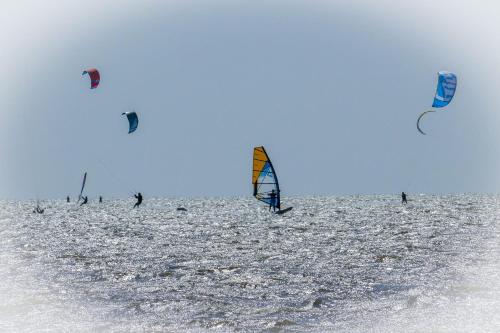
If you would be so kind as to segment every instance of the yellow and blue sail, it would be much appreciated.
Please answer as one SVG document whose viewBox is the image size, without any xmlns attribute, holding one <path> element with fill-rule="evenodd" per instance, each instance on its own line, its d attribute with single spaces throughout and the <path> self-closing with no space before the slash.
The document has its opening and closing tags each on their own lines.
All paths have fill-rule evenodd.
<svg viewBox="0 0 500 333">
<path fill-rule="evenodd" d="M 275 170 L 269 157 L 263 146 L 254 148 L 253 159 L 253 172 L 252 176 L 253 194 L 256 199 L 280 210 L 280 192 L 278 179 Z"/>
</svg>

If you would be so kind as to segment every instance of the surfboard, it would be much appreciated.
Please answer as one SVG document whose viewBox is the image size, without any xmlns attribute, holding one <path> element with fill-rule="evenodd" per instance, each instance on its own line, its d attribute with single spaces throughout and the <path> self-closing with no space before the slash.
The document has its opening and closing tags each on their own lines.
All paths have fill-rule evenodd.
<svg viewBox="0 0 500 333">
<path fill-rule="evenodd" d="M 276 214 L 281 215 L 292 210 L 294 208 L 292 207 L 289 207 L 285 208 L 286 209 L 276 211 Z"/>
</svg>

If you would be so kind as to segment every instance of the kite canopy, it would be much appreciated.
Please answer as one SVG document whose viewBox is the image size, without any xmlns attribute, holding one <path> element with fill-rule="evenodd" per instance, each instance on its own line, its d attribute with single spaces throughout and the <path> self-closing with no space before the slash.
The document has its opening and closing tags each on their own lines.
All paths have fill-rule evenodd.
<svg viewBox="0 0 500 333">
<path fill-rule="evenodd" d="M 124 112 L 126 113 L 122 113 L 122 115 L 126 115 L 128 119 L 129 123 L 129 134 L 133 132 L 137 129 L 138 125 L 138 117 L 136 113 L 137 112 Z"/>
<path fill-rule="evenodd" d="M 263 146 L 259 147 L 255 147 L 253 155 L 253 174 L 252 178 L 253 190 L 253 194 L 257 200 L 264 202 L 269 205 L 275 207 L 279 210 L 280 208 L 280 194 L 279 185 L 276 173 L 272 164 Z M 274 199 L 271 195 L 273 189 L 275 194 Z"/>
<path fill-rule="evenodd" d="M 91 89 L 95 89 L 99 85 L 100 79 L 100 75 L 98 70 L 94 68 L 93 68 L 83 71 L 82 75 L 88 74 L 91 80 Z"/>
<path fill-rule="evenodd" d="M 436 108 L 440 108 L 448 105 L 451 101 L 455 93 L 456 88 L 457 84 L 457 76 L 453 73 L 444 71 L 440 71 L 438 74 L 438 82 L 433 104 L 432 107 Z"/>
<path fill-rule="evenodd" d="M 455 74 L 450 72 L 444 71 L 439 71 L 438 74 L 438 81 L 437 85 L 436 92 L 432 106 L 434 108 L 441 108 L 446 106 L 450 103 L 454 96 L 457 84 L 457 78 Z M 433 112 L 437 112 L 434 110 L 429 110 L 421 113 L 417 120 L 417 129 L 421 134 L 426 135 L 421 129 L 419 124 L 422 118 L 428 113 Z"/>
</svg>

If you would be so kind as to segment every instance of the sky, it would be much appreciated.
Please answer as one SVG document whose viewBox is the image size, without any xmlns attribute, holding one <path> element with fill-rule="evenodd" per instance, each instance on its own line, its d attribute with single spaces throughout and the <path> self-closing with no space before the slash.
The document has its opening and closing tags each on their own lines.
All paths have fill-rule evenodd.
<svg viewBox="0 0 500 333">
<path fill-rule="evenodd" d="M 4 74 L 0 86 L 0 199 L 59 198 L 77 195 L 84 171 L 88 172 L 87 193 L 91 196 L 126 197 L 139 190 L 147 197 L 251 196 L 252 147 L 264 145 L 277 171 L 283 196 L 420 193 L 498 192 L 500 159 L 497 89 L 500 48 L 496 43 L 500 5 L 492 1 L 310 1 L 130 1 L 56 1 L 2 1 L 0 13 L 0 40 L 3 46 L 0 56 Z M 415 126 L 418 115 L 431 107 L 439 70 L 454 71 L 458 77 L 457 93 L 449 107 L 427 115 L 421 124 L 427 136 L 420 135 Z M 89 79 L 80 73 L 91 66 L 101 70 L 100 88 L 91 91 Z M 134 110 L 139 114 L 139 129 L 127 135 L 128 125 L 121 113 Z"/>
</svg>

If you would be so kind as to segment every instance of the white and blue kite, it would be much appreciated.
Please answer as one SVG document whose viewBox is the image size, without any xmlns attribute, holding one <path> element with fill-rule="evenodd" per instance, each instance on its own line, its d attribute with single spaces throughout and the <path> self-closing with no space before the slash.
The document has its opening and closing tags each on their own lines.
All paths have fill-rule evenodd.
<svg viewBox="0 0 500 333">
<path fill-rule="evenodd" d="M 450 72 L 444 71 L 439 71 L 438 74 L 438 82 L 436 92 L 432 106 L 434 108 L 441 108 L 446 106 L 450 103 L 454 96 L 456 90 L 457 82 L 457 78 L 455 74 Z M 429 110 L 422 113 L 419 117 L 417 121 L 417 128 L 420 133 L 425 134 L 419 126 L 419 122 L 424 115 L 431 112 L 436 112 L 436 110 Z"/>
</svg>

